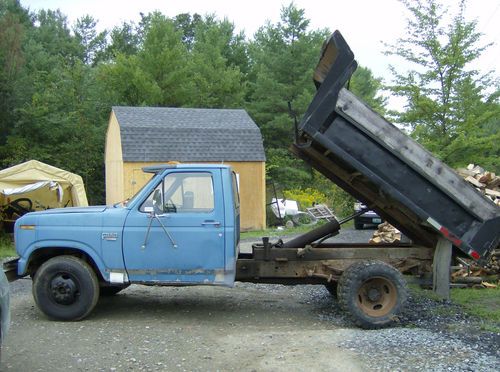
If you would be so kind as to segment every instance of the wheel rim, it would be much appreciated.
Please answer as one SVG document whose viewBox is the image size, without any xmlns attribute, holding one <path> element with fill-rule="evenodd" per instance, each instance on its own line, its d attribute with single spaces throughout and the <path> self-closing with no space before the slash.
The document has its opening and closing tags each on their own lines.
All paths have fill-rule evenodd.
<svg viewBox="0 0 500 372">
<path fill-rule="evenodd" d="M 64 305 L 70 305 L 76 301 L 80 293 L 78 284 L 74 277 L 67 273 L 57 273 L 52 279 L 50 283 L 50 292 L 52 296 L 53 301 L 59 304 Z"/>
<path fill-rule="evenodd" d="M 390 280 L 382 277 L 377 277 L 366 280 L 360 287 L 358 291 L 357 302 L 360 309 L 369 316 L 376 317 L 381 317 L 390 313 L 396 305 L 398 296 L 396 288 Z"/>
</svg>

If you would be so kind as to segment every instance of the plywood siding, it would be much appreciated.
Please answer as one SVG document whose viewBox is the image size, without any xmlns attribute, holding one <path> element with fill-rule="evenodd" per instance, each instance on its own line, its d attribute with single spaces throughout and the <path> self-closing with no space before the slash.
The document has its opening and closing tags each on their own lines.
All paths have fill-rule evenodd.
<svg viewBox="0 0 500 372">
<path fill-rule="evenodd" d="M 228 162 L 233 168 L 235 172 L 239 174 L 241 213 L 241 231 L 252 230 L 257 230 L 264 229 L 266 224 L 265 191 L 265 162 Z"/>
<path fill-rule="evenodd" d="M 241 228 L 243 231 L 248 230 L 257 230 L 264 229 L 266 220 L 265 195 L 265 162 L 226 162 L 225 164 L 231 165 L 234 171 L 239 174 L 240 190 L 241 216 Z M 159 163 L 144 163 L 140 162 L 134 163 L 125 162 L 123 168 L 123 175 L 124 195 L 122 200 L 132 196 L 151 178 L 151 174 L 147 174 L 141 171 L 143 167 L 153 165 Z"/>
<path fill-rule="evenodd" d="M 106 204 L 110 205 L 116 203 L 125 199 L 123 176 L 123 162 L 120 129 L 118 122 L 114 113 L 112 111 L 107 131 L 105 151 L 105 162 L 106 200 Z"/>
<path fill-rule="evenodd" d="M 124 187 L 125 199 L 130 197 L 134 195 L 152 178 L 153 174 L 143 172 L 141 168 L 145 167 L 158 164 L 158 162 L 153 163 L 149 162 L 125 162 L 124 165 L 123 183 Z"/>
</svg>

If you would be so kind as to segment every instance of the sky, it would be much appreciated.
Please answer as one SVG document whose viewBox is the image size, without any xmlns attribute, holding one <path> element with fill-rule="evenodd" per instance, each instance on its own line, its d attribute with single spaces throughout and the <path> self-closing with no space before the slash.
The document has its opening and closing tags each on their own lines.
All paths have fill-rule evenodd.
<svg viewBox="0 0 500 372">
<path fill-rule="evenodd" d="M 251 38 L 258 29 L 269 21 L 273 23 L 279 22 L 281 8 L 290 4 L 289 0 L 254 0 L 248 1 L 226 0 L 89 0 L 21 0 L 21 4 L 33 11 L 41 9 L 60 9 L 68 18 L 69 24 L 86 14 L 93 16 L 101 29 L 111 29 L 125 21 L 139 22 L 141 12 L 145 14 L 157 10 L 170 17 L 183 13 L 214 14 L 220 19 L 226 18 L 234 24 L 237 30 L 244 31 L 247 37 Z M 383 78 L 385 82 L 390 82 L 391 76 L 388 68 L 388 64 L 399 65 L 401 61 L 383 54 L 383 42 L 393 43 L 404 34 L 406 22 L 406 11 L 403 5 L 396 0 L 322 0 L 294 0 L 294 4 L 299 8 L 304 9 L 306 18 L 310 20 L 310 29 L 328 28 L 332 31 L 336 29 L 340 30 L 354 53 L 359 64 L 372 70 L 375 76 Z M 478 23 L 478 30 L 484 34 L 482 41 L 486 43 L 496 43 L 479 59 L 477 67 L 484 72 L 492 70 L 498 76 L 497 67 L 499 63 L 500 51 L 500 0 L 469 0 L 467 5 L 466 20 L 476 19 Z M 451 15 L 457 8 L 458 0 L 440 0 L 443 5 L 449 7 Z"/>
</svg>

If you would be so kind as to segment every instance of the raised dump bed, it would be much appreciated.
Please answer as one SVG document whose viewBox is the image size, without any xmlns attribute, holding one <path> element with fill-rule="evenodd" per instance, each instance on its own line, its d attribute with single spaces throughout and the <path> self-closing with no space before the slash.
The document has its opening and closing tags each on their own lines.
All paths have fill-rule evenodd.
<svg viewBox="0 0 500 372">
<path fill-rule="evenodd" d="M 467 183 L 449 167 L 377 113 L 344 87 L 357 65 L 352 51 L 337 30 L 323 47 L 322 56 L 314 74 L 317 92 L 299 126 L 299 136 L 291 150 L 348 192 L 379 213 L 385 219 L 397 227 L 418 244 L 430 247 L 434 247 L 439 236 L 443 236 L 464 252 L 476 259 L 485 258 L 500 243 L 500 209 Z"/>
</svg>

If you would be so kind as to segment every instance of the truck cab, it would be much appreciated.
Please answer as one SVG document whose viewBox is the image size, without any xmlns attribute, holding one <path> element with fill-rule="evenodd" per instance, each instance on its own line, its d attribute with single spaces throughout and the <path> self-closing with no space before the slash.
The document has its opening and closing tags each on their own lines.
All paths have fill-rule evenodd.
<svg viewBox="0 0 500 372">
<path fill-rule="evenodd" d="M 135 196 L 125 202 L 105 207 L 55 209 L 27 214 L 16 221 L 16 249 L 20 257 L 17 266 L 17 276 L 33 275 L 35 299 L 41 310 L 50 317 L 60 318 L 59 308 L 77 306 L 81 299 L 80 293 L 85 286 L 99 288 L 103 291 L 117 291 L 133 283 L 156 285 L 213 285 L 232 286 L 234 282 L 239 239 L 239 199 L 236 178 L 230 166 L 222 165 L 175 164 L 150 167 L 142 169 L 154 176 Z M 92 309 L 82 308 L 75 318 L 85 315 Z M 99 294 L 98 290 L 92 296 L 91 305 Z M 86 270 L 78 270 L 77 266 L 84 266 Z"/>
</svg>

